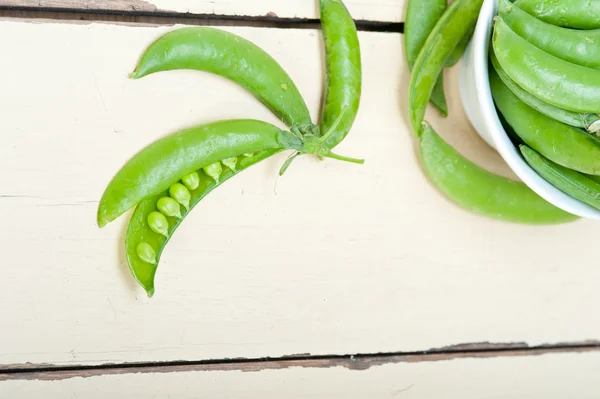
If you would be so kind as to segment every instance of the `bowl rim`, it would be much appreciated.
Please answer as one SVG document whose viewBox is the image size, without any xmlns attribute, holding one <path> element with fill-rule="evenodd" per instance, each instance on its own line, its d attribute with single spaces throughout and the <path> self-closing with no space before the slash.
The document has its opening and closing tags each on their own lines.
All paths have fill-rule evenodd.
<svg viewBox="0 0 600 399">
<path fill-rule="evenodd" d="M 577 216 L 589 219 L 600 220 L 600 210 L 574 198 L 556 188 L 540 176 L 527 163 L 518 149 L 512 142 L 502 125 L 491 93 L 488 71 L 488 54 L 493 25 L 493 20 L 497 13 L 497 0 L 484 0 L 470 45 L 473 53 L 471 59 L 475 84 L 481 115 L 480 122 L 485 125 L 480 128 L 487 130 L 492 139 L 497 151 L 515 174 L 529 187 L 540 196 L 555 206 Z"/>
</svg>

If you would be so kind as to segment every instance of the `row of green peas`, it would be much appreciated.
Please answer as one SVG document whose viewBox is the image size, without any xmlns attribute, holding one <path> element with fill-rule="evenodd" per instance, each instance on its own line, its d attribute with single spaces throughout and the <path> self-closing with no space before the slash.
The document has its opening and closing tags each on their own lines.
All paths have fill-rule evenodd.
<svg viewBox="0 0 600 399">
<path fill-rule="evenodd" d="M 174 183 L 168 190 L 169 196 L 161 197 L 156 203 L 157 211 L 152 212 L 148 215 L 147 220 L 148 225 L 151 230 L 168 238 L 169 230 L 169 223 L 166 217 L 172 217 L 181 219 L 181 205 L 187 210 L 189 208 L 191 197 L 190 191 L 196 190 L 200 184 L 200 176 L 197 172 L 193 172 L 181 178 L 181 182 Z M 235 172 L 238 159 L 237 157 L 231 157 L 207 166 L 202 169 L 206 175 L 213 179 L 218 184 L 223 171 L 223 165 Z M 137 247 L 137 255 L 142 261 L 156 265 L 156 252 L 152 246 L 146 242 L 141 242 Z M 242 155 L 248 157 L 252 156 L 252 153 Z"/>
</svg>

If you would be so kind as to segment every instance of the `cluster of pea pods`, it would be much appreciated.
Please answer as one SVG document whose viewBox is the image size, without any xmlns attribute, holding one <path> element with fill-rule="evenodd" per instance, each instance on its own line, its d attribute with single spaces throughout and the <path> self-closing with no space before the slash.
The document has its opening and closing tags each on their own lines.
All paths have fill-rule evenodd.
<svg viewBox="0 0 600 399">
<path fill-rule="evenodd" d="M 464 49 L 464 44 L 473 34 L 482 5 L 483 0 L 455 0 L 449 7 L 446 0 L 409 0 L 405 28 L 405 46 L 411 72 L 409 91 L 409 110 L 411 127 L 416 135 L 424 171 L 434 185 L 455 203 L 472 212 L 503 221 L 526 224 L 553 224 L 571 222 L 578 218 L 550 204 L 524 184 L 486 171 L 461 155 L 438 135 L 425 119 L 426 108 L 430 102 L 445 115 L 445 104 L 443 86 L 440 82 L 443 70 L 454 62 L 457 52 L 461 55 Z M 591 2 L 584 0 L 518 0 L 522 5 L 529 4 L 533 15 L 536 9 L 551 18 L 550 13 L 557 19 L 564 20 L 565 14 L 579 7 L 578 16 L 586 3 L 596 11 L 587 19 L 593 19 L 600 11 L 600 2 Z M 530 125 L 531 138 L 545 126 L 533 126 L 531 115 L 511 109 L 503 114 L 511 126 L 520 131 L 520 126 Z M 578 159 L 584 164 L 596 156 L 596 164 L 600 161 L 598 150 L 591 150 L 591 143 L 598 139 L 587 132 L 578 131 L 579 137 L 573 131 L 570 138 L 564 137 L 562 143 L 572 139 L 579 142 L 581 148 L 587 146 L 589 151 L 587 159 Z M 511 44 L 504 44 L 502 57 L 511 58 L 514 64 L 517 58 L 529 59 L 530 49 L 518 49 Z M 495 89 L 495 99 L 499 108 L 507 110 L 512 100 L 500 97 L 500 91 Z M 593 128 L 594 116 L 584 115 L 572 118 Z M 506 0 L 500 0 L 501 7 L 517 7 Z M 490 77 L 492 88 L 499 87 L 493 73 Z M 564 147 L 566 153 L 577 143 Z M 561 134 L 555 131 L 554 139 Z M 571 99 L 578 94 L 571 93 Z M 496 30 L 496 39 L 500 36 Z M 596 90 L 589 86 L 587 90 Z"/>
<path fill-rule="evenodd" d="M 191 69 L 216 74 L 229 79 L 251 92 L 290 129 L 284 130 L 266 122 L 252 119 L 219 121 L 179 131 L 146 147 L 127 162 L 108 184 L 98 208 L 98 223 L 100 228 L 135 207 L 126 236 L 126 255 L 131 272 L 150 297 L 154 295 L 156 274 L 162 251 L 186 215 L 208 194 L 235 175 L 280 152 L 290 150 L 292 154 L 281 167 L 282 175 L 296 157 L 306 155 L 357 163 L 364 161 L 336 154 L 332 151 L 350 132 L 359 108 L 362 82 L 361 51 L 355 23 L 342 0 L 319 0 L 325 54 L 326 76 L 320 120 L 314 124 L 303 98 L 290 76 L 270 55 L 252 42 L 226 31 L 207 27 L 182 28 L 165 34 L 147 48 L 131 77 L 139 79 L 154 73 L 180 69 Z M 528 162 L 544 177 L 576 198 L 600 206 L 600 146 L 600 140 L 589 133 L 600 130 L 600 65 L 599 32 L 586 29 L 600 27 L 600 2 L 569 0 L 570 7 L 554 0 L 500 0 L 500 11 L 496 21 L 491 57 L 490 80 L 496 103 Z M 548 203 L 524 184 L 486 171 L 465 158 L 440 137 L 424 118 L 430 102 L 444 117 L 448 114 L 442 71 L 458 63 L 473 33 L 483 0 L 454 0 L 450 6 L 446 0 L 408 0 L 404 32 L 406 58 L 411 74 L 408 90 L 410 125 L 416 137 L 423 169 L 430 182 L 456 204 L 474 213 L 499 220 L 527 224 L 551 224 L 571 222 L 578 218 Z M 549 131 L 545 138 L 540 138 L 535 129 Z M 560 76 L 563 81 L 549 88 Z M 565 146 L 556 150 L 557 141 Z M 569 30 L 560 24 L 580 30 Z"/>
<path fill-rule="evenodd" d="M 280 169 L 282 175 L 295 157 L 307 154 L 360 164 L 364 161 L 339 155 L 331 151 L 349 134 L 359 108 L 362 85 L 362 71 L 360 47 L 355 23 L 341 0 L 319 0 L 326 64 L 326 78 L 320 122 L 313 123 L 307 106 L 295 83 L 275 59 L 255 44 L 233 33 L 209 27 L 181 28 L 163 35 L 146 49 L 130 78 L 139 79 L 154 73 L 182 69 L 190 69 L 216 74 L 231 80 L 252 93 L 290 129 L 286 131 L 264 121 L 248 119 L 218 121 L 182 130 L 151 144 L 132 157 L 114 176 L 105 190 L 98 207 L 98 224 L 101 228 L 135 206 L 126 235 L 126 256 L 132 274 L 151 298 L 155 292 L 155 277 L 162 252 L 170 238 L 186 216 L 206 195 L 240 172 L 282 151 L 291 150 L 292 154 Z"/>
<path fill-rule="evenodd" d="M 510 129 L 515 143 L 526 161 L 542 178 L 561 191 L 595 208 L 600 210 L 600 139 L 597 135 L 600 125 L 600 2 L 575 0 L 544 4 L 539 0 L 519 0 L 514 3 L 504 0 L 498 0 L 499 10 L 495 20 L 490 55 L 491 68 L 490 85 L 495 103 Z"/>
</svg>

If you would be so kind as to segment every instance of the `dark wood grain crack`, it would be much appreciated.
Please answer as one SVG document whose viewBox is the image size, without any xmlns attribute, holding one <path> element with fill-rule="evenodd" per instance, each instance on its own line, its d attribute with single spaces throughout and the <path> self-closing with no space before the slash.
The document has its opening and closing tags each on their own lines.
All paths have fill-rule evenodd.
<svg viewBox="0 0 600 399">
<path fill-rule="evenodd" d="M 538 346 L 532 347 L 522 343 L 495 344 L 485 343 L 462 344 L 416 352 L 409 352 L 319 356 L 303 355 L 293 355 L 276 358 L 220 359 L 193 361 L 181 361 L 88 365 L 57 366 L 42 364 L 24 364 L 0 366 L 0 381 L 17 380 L 61 380 L 79 377 L 84 378 L 105 375 L 148 373 L 166 373 L 204 371 L 228 371 L 259 372 L 265 370 L 276 370 L 296 367 L 311 368 L 328 368 L 339 367 L 358 371 L 389 364 L 449 361 L 470 358 L 483 359 L 487 358 L 537 356 L 564 353 L 579 353 L 600 352 L 600 341 L 584 341 L 586 342 Z"/>
</svg>

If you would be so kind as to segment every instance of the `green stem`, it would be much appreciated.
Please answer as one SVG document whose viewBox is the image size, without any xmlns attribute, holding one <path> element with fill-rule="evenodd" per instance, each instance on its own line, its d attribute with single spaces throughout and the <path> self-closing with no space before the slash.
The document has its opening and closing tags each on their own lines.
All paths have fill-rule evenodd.
<svg viewBox="0 0 600 399">
<path fill-rule="evenodd" d="M 280 170 L 279 175 L 282 176 L 286 172 L 290 165 L 296 157 L 297 157 L 301 154 L 299 152 L 295 152 L 297 153 L 290 155 L 282 166 Z"/>
<path fill-rule="evenodd" d="M 328 152 L 330 153 L 322 154 L 324 157 L 338 160 L 353 163 L 360 164 L 364 164 L 365 160 L 364 159 L 360 159 L 348 157 L 336 154 L 332 152 Z"/>
</svg>

